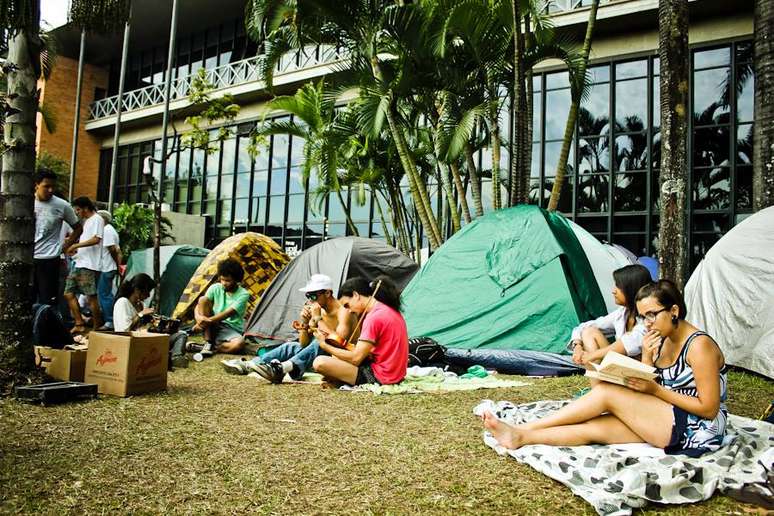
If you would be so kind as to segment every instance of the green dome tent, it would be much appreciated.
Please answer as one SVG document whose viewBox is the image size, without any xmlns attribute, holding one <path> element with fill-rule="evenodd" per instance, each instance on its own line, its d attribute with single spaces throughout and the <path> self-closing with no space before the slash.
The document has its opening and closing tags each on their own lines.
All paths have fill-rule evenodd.
<svg viewBox="0 0 774 516">
<path fill-rule="evenodd" d="M 161 294 L 159 312 L 167 317 L 171 315 L 183 291 L 199 265 L 209 253 L 208 249 L 185 245 L 161 246 L 160 254 Z M 129 279 L 139 273 L 146 273 L 153 278 L 153 248 L 132 251 L 128 261 L 124 278 Z"/>
<path fill-rule="evenodd" d="M 469 224 L 444 244 L 415 276 L 402 294 L 403 312 L 411 336 L 427 336 L 450 348 L 510 350 L 515 349 L 563 353 L 571 331 L 579 322 L 604 315 L 606 307 L 588 260 L 567 220 L 558 215 L 528 204 L 489 213 Z"/>
</svg>

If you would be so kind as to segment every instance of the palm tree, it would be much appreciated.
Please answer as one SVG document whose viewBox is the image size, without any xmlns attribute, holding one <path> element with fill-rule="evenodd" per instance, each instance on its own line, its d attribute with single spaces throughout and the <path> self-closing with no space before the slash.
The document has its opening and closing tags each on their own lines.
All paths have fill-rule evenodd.
<svg viewBox="0 0 774 516">
<path fill-rule="evenodd" d="M 270 121 L 256 127 L 251 137 L 255 140 L 277 134 L 289 134 L 304 140 L 302 172 L 304 184 L 308 184 L 311 173 L 316 172 L 319 186 L 314 194 L 317 198 L 318 209 L 331 192 L 335 193 L 345 214 L 347 223 L 352 234 L 359 236 L 358 230 L 351 218 L 347 203 L 342 194 L 340 155 L 340 150 L 344 137 L 336 128 L 335 96 L 327 94 L 322 80 L 317 83 L 305 83 L 294 95 L 276 97 L 266 106 L 271 110 L 284 111 L 293 115 L 293 120 Z"/>
<path fill-rule="evenodd" d="M 686 260 L 685 217 L 686 197 L 688 118 L 688 94 L 689 62 L 688 37 L 688 0 L 659 0 L 659 33 L 661 130 L 660 200 L 659 256 L 661 278 L 671 279 L 682 289 Z"/>
<path fill-rule="evenodd" d="M 32 176 L 35 166 L 36 115 L 38 111 L 37 81 L 41 74 L 40 56 L 44 48 L 40 35 L 40 0 L 15 0 L 4 2 L 0 18 L 0 30 L 10 34 L 8 58 L 1 69 L 7 80 L 7 94 L 4 100 L 5 115 L 3 136 L 2 175 L 0 179 L 0 281 L 0 393 L 8 386 L 23 380 L 34 367 L 31 341 L 32 329 L 32 290 L 31 286 L 34 238 L 34 212 Z M 86 30 L 107 31 L 123 24 L 128 14 L 128 0 L 72 0 L 70 18 Z"/>
<path fill-rule="evenodd" d="M 774 97 L 774 19 L 774 6 L 770 0 L 756 0 L 755 5 L 754 30 L 755 95 L 754 153 L 753 164 L 753 209 L 758 210 L 774 205 Z"/>
<path fill-rule="evenodd" d="M 586 70 L 588 63 L 596 17 L 599 4 L 599 0 L 592 0 L 582 52 L 582 59 L 577 72 L 571 75 L 571 94 L 572 100 L 567 120 L 563 142 L 555 174 L 555 179 L 547 209 L 552 212 L 557 209 L 562 188 L 565 178 L 569 154 L 581 99 L 586 88 Z"/>
</svg>

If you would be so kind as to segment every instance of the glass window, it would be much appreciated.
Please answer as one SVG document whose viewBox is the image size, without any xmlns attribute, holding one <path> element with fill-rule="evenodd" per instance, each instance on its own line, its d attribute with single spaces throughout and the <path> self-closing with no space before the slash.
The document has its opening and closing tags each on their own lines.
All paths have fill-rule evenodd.
<svg viewBox="0 0 774 516">
<path fill-rule="evenodd" d="M 290 168 L 289 193 L 293 194 L 296 193 L 303 193 L 306 191 L 304 187 L 302 172 L 299 166 L 294 166 Z"/>
<path fill-rule="evenodd" d="M 636 172 L 634 173 L 619 173 L 615 174 L 614 207 L 615 211 L 645 211 L 647 208 L 646 196 L 647 192 L 647 172 Z"/>
<path fill-rule="evenodd" d="M 596 236 L 600 237 L 602 241 L 607 241 L 608 225 L 608 220 L 607 216 L 583 216 L 577 218 L 576 221 L 579 224 L 585 229 Z"/>
<path fill-rule="evenodd" d="M 248 220 L 249 198 L 241 198 L 234 201 L 234 224 L 245 224 Z"/>
<path fill-rule="evenodd" d="M 730 169 L 727 167 L 720 167 L 712 169 L 693 170 L 692 206 L 694 210 L 723 210 L 728 208 L 730 203 Z"/>
<path fill-rule="evenodd" d="M 336 194 L 330 194 L 329 198 L 328 213 L 328 220 L 335 222 L 345 221 L 346 219 L 344 210 L 338 197 Z M 343 192 L 344 200 L 345 204 L 347 201 L 346 196 L 346 192 Z"/>
<path fill-rule="evenodd" d="M 549 142 L 545 144 L 545 152 L 544 163 L 545 167 L 544 171 L 544 175 L 549 176 L 555 176 L 563 144 L 563 142 Z M 568 157 L 566 171 L 564 172 L 571 175 L 574 171 L 574 141 L 571 145 Z"/>
<path fill-rule="evenodd" d="M 304 205 L 305 198 L 304 194 L 288 195 L 288 200 L 287 221 L 292 222 L 302 222 L 304 217 Z"/>
<path fill-rule="evenodd" d="M 600 83 L 609 82 L 610 78 L 610 65 L 603 65 L 601 66 L 596 66 L 588 68 L 588 74 L 590 75 L 592 83 Z"/>
<path fill-rule="evenodd" d="M 659 130 L 661 121 L 660 118 L 660 79 L 658 76 L 653 78 L 652 83 L 652 125 L 655 130 Z"/>
<path fill-rule="evenodd" d="M 233 203 L 233 199 L 219 199 L 218 202 L 220 209 L 220 216 L 218 220 L 218 225 L 231 225 L 231 219 Z"/>
<path fill-rule="evenodd" d="M 574 179 L 573 176 L 566 176 L 562 185 L 559 202 L 558 211 L 566 213 L 572 212 L 573 183 Z M 543 183 L 543 206 L 547 205 L 549 201 L 555 181 L 555 177 L 547 177 Z"/>
<path fill-rule="evenodd" d="M 615 83 L 616 105 L 615 110 L 616 132 L 625 132 L 640 131 L 647 126 L 647 79 L 638 79 L 634 80 L 620 81 Z"/>
<path fill-rule="evenodd" d="M 546 89 L 567 88 L 569 87 L 569 75 L 567 71 L 554 73 L 546 74 Z"/>
<path fill-rule="evenodd" d="M 734 181 L 735 187 L 734 191 L 735 193 L 736 209 L 739 211 L 752 211 L 752 167 L 746 166 L 741 166 L 736 168 L 735 183 Z"/>
<path fill-rule="evenodd" d="M 616 136 L 615 141 L 615 159 L 614 170 L 620 171 L 637 170 L 644 170 L 647 166 L 647 138 L 645 133 L 631 134 Z"/>
<path fill-rule="evenodd" d="M 578 125 L 579 135 L 584 136 L 597 136 L 605 134 L 609 131 L 609 105 L 610 101 L 609 88 L 609 84 L 596 84 L 591 87 L 586 97 L 581 104 L 578 115 Z"/>
<path fill-rule="evenodd" d="M 250 194 L 250 177 L 249 173 L 243 173 L 235 176 L 236 186 L 235 197 L 248 197 Z"/>
<path fill-rule="evenodd" d="M 267 195 L 268 175 L 268 170 L 255 170 L 253 178 L 253 195 Z"/>
<path fill-rule="evenodd" d="M 546 117 L 545 138 L 548 140 L 557 140 L 563 138 L 567 120 L 567 116 L 571 102 L 570 89 L 562 89 L 564 90 L 548 91 L 546 94 Z"/>
<path fill-rule="evenodd" d="M 738 67 L 737 76 L 737 84 L 736 91 L 738 92 L 737 101 L 737 122 L 749 122 L 753 121 L 754 99 L 754 78 L 752 74 L 752 65 Z"/>
<path fill-rule="evenodd" d="M 252 201 L 251 212 L 251 219 L 253 223 L 262 225 L 265 221 L 265 216 L 267 197 L 253 197 Z"/>
<path fill-rule="evenodd" d="M 303 152 L 305 140 L 294 136 L 292 139 L 292 144 L 290 161 L 291 165 L 297 165 L 301 164 L 304 160 Z"/>
<path fill-rule="evenodd" d="M 129 182 L 131 184 L 137 184 L 140 180 L 140 162 L 138 156 L 130 156 L 129 160 L 129 169 L 130 173 Z"/>
<path fill-rule="evenodd" d="M 605 137 L 600 138 L 587 138 L 579 140 L 579 174 L 603 172 L 610 170 L 609 147 L 609 139 Z"/>
<path fill-rule="evenodd" d="M 289 135 L 274 135 L 273 138 L 271 167 L 272 171 L 271 178 L 272 182 L 271 187 L 272 193 L 276 194 L 285 192 L 287 184 L 287 175 Z"/>
<path fill-rule="evenodd" d="M 222 148 L 221 173 L 226 174 L 230 174 L 234 172 L 236 163 L 236 137 L 226 138 L 222 143 Z"/>
<path fill-rule="evenodd" d="M 539 141 L 541 133 L 542 115 L 542 106 L 541 108 L 542 97 L 540 92 L 534 92 L 533 95 L 533 130 L 532 128 L 533 141 Z"/>
<path fill-rule="evenodd" d="M 695 130 L 693 149 L 693 166 L 714 166 L 729 165 L 730 132 L 728 127 L 724 126 L 719 126 L 700 129 Z"/>
<path fill-rule="evenodd" d="M 722 68 L 697 72 L 693 73 L 693 97 L 694 125 L 699 126 L 727 122 L 729 110 L 728 99 L 723 97 L 727 94 L 726 88 L 730 77 L 728 68 Z"/>
<path fill-rule="evenodd" d="M 638 256 L 642 256 L 646 255 L 647 239 L 645 233 L 641 234 L 615 234 L 612 239 L 615 244 L 622 246 L 631 252 Z"/>
<path fill-rule="evenodd" d="M 229 198 L 233 197 L 234 175 L 230 174 L 226 174 L 221 176 L 220 181 L 220 198 Z"/>
<path fill-rule="evenodd" d="M 609 179 L 609 174 L 585 174 L 578 177 L 576 208 L 578 212 L 594 212 L 609 211 L 608 197 Z"/>
<path fill-rule="evenodd" d="M 250 173 L 252 165 L 252 160 L 248 152 L 249 143 L 249 138 L 240 137 L 238 141 L 238 151 L 236 167 L 236 173 Z"/>
<path fill-rule="evenodd" d="M 285 199 L 284 195 L 282 196 L 272 196 L 269 201 L 269 224 L 274 224 L 283 225 L 285 218 Z"/>
<path fill-rule="evenodd" d="M 616 81 L 620 81 L 624 79 L 628 79 L 641 77 L 645 77 L 647 74 L 647 64 L 646 60 L 639 60 L 630 62 L 618 63 L 615 65 L 616 77 Z"/>
<path fill-rule="evenodd" d="M 694 69 L 698 69 L 722 66 L 730 64 L 730 47 L 724 47 L 716 49 L 699 51 L 694 53 Z"/>
<path fill-rule="evenodd" d="M 742 124 L 737 127 L 737 140 L 736 144 L 737 156 L 737 164 L 741 165 L 744 164 L 752 164 L 753 154 L 753 124 Z"/>
<path fill-rule="evenodd" d="M 368 221 L 370 217 L 371 203 L 371 196 L 370 192 L 366 187 L 365 194 L 365 203 L 362 205 L 359 204 L 359 198 L 358 188 L 353 188 L 351 196 L 350 215 L 354 221 Z M 378 220 L 378 213 L 376 217 Z"/>
</svg>

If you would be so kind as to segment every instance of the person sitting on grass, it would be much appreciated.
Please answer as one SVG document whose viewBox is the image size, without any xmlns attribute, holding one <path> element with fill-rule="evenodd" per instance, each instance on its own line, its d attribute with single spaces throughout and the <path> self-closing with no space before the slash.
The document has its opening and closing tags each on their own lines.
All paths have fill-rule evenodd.
<svg viewBox="0 0 774 516">
<path fill-rule="evenodd" d="M 352 351 L 329 344 L 323 340 L 319 343 L 321 350 L 326 352 L 331 356 L 318 356 L 313 363 L 314 370 L 329 380 L 354 385 L 373 383 L 387 385 L 400 383 L 406 375 L 408 358 L 408 336 L 406 324 L 400 312 L 400 294 L 394 284 L 388 277 L 380 276 L 373 283 L 361 277 L 351 278 L 342 285 L 339 292 L 339 302 L 347 309 L 359 316 L 365 316 L 362 322 L 362 330 Z"/>
<path fill-rule="evenodd" d="M 725 433 L 727 417 L 725 403 L 727 392 L 726 366 L 723 354 L 711 337 L 684 320 L 686 309 L 682 294 L 670 280 L 662 280 L 641 288 L 636 297 L 636 306 L 646 325 L 647 332 L 643 341 L 642 362 L 655 366 L 659 381 L 627 378 L 625 386 L 608 383 L 602 383 L 583 396 L 565 406 L 550 416 L 524 424 L 513 426 L 499 420 L 490 411 L 483 414 L 484 427 L 491 432 L 499 444 L 510 450 L 532 444 L 571 446 L 595 444 L 648 443 L 669 453 L 695 456 L 720 448 Z"/>
<path fill-rule="evenodd" d="M 151 292 L 155 287 L 155 283 L 151 277 L 144 273 L 139 273 L 121 284 L 118 290 L 113 307 L 113 316 L 114 328 L 116 332 L 127 332 L 137 330 L 150 322 L 150 316 L 155 313 L 154 308 L 144 306 L 143 302 L 149 298 Z M 170 363 L 175 367 L 187 367 L 188 360 L 185 354 L 187 335 L 184 331 L 179 331 L 169 336 L 170 350 Z"/>
<path fill-rule="evenodd" d="M 615 303 L 621 307 L 609 314 L 581 324 L 572 330 L 570 346 L 573 353 L 572 358 L 575 363 L 590 368 L 589 362 L 599 362 L 610 350 L 630 356 L 637 356 L 641 355 L 642 340 L 646 332 L 643 322 L 637 315 L 635 300 L 638 290 L 652 282 L 649 271 L 643 265 L 635 264 L 625 266 L 614 271 L 613 275 L 615 287 L 612 292 Z M 610 345 L 608 341 L 608 337 L 615 337 L 615 342 Z M 591 380 L 592 385 L 598 384 L 599 380 Z"/>
<path fill-rule="evenodd" d="M 356 316 L 342 306 L 333 294 L 333 283 L 329 276 L 322 274 L 313 274 L 308 282 L 300 291 L 304 293 L 307 299 L 301 310 L 299 320 L 293 321 L 293 327 L 299 332 L 298 342 L 287 342 L 261 356 L 248 360 L 234 359 L 221 361 L 226 372 L 233 374 L 247 374 L 252 371 L 274 384 L 281 384 L 286 372 L 295 380 L 300 380 L 305 372 L 310 369 L 315 358 L 321 353 L 319 344 L 324 338 L 321 332 L 350 336 L 356 324 Z M 356 339 L 359 333 L 352 336 Z"/>
<path fill-rule="evenodd" d="M 194 331 L 203 331 L 206 342 L 201 352 L 202 356 L 211 356 L 214 352 L 237 353 L 244 347 L 244 339 L 243 334 L 245 313 L 250 297 L 249 292 L 240 285 L 244 277 L 244 272 L 240 263 L 232 258 L 227 258 L 219 263 L 217 271 L 218 275 L 218 281 L 209 287 L 205 295 L 200 297 L 194 311 L 195 322 Z"/>
</svg>

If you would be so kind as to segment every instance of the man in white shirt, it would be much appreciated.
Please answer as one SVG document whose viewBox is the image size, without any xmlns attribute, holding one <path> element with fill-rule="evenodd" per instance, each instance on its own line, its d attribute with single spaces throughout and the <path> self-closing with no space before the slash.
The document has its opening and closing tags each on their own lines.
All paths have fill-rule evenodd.
<svg viewBox="0 0 774 516">
<path fill-rule="evenodd" d="M 112 216 L 107 210 L 99 210 L 97 213 L 103 220 L 105 224 L 101 249 L 101 268 L 97 285 L 97 293 L 101 310 L 104 316 L 105 323 L 102 329 L 113 330 L 113 306 L 114 300 L 113 287 L 115 278 L 122 259 L 120 247 L 120 241 L 118 233 L 112 225 Z"/>
<path fill-rule="evenodd" d="M 96 212 L 95 206 L 88 197 L 79 197 L 72 201 L 76 214 L 83 220 L 83 229 L 78 242 L 69 247 L 67 254 L 74 257 L 75 265 L 66 280 L 64 295 L 76 325 L 70 330 L 74 333 L 81 333 L 86 331 L 77 296 L 82 293 L 87 296 L 89 305 L 92 312 L 92 322 L 95 329 L 101 327 L 103 323 L 102 316 L 97 295 L 96 285 L 99 273 L 101 269 L 102 245 L 104 230 L 104 221 Z"/>
<path fill-rule="evenodd" d="M 64 200 L 54 195 L 54 191 L 56 187 L 56 175 L 48 169 L 40 168 L 34 175 L 35 201 L 34 205 L 35 219 L 34 265 L 34 289 L 37 303 L 56 305 L 60 296 L 59 285 L 59 277 L 61 265 L 61 255 L 63 251 L 79 238 L 82 230 L 78 217 L 72 207 Z M 61 234 L 65 221 L 73 230 L 66 239 L 62 239 Z"/>
</svg>

